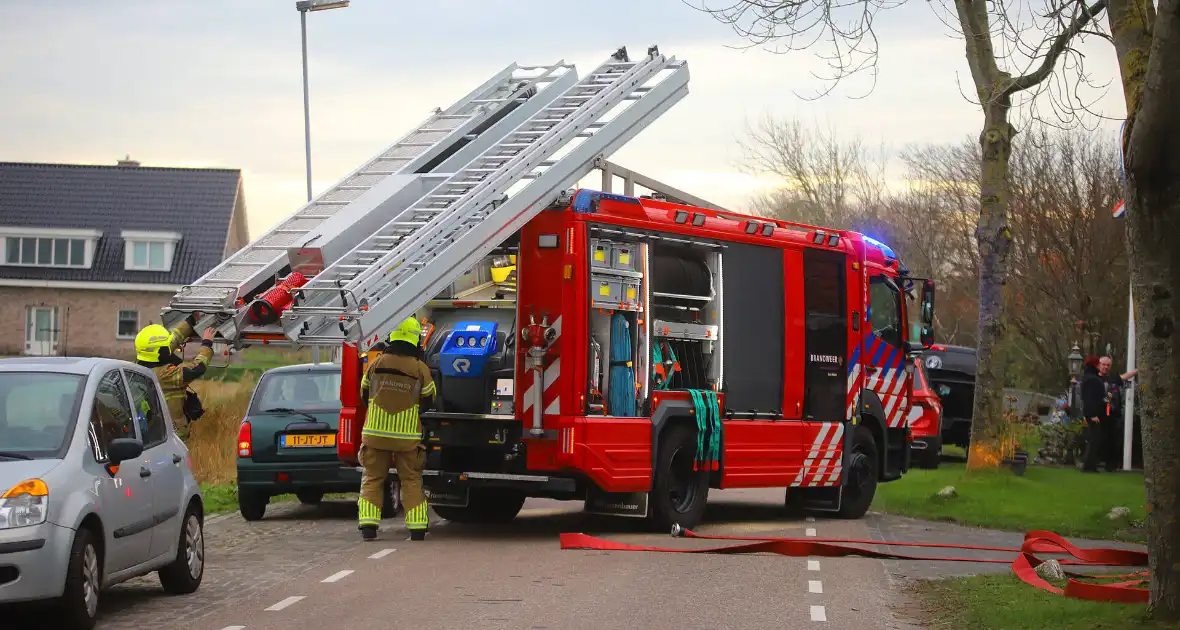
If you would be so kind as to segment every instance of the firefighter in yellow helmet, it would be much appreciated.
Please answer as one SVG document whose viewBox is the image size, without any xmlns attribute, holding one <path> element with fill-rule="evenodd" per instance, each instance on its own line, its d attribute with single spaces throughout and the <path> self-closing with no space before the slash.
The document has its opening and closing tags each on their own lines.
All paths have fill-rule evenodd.
<svg viewBox="0 0 1180 630">
<path fill-rule="evenodd" d="M 405 511 L 405 522 L 412 541 L 424 540 L 428 526 L 428 506 L 423 492 L 422 473 L 425 466 L 425 449 L 419 417 L 420 403 L 435 396 L 436 388 L 427 365 L 419 359 L 421 324 L 411 317 L 403 321 L 389 336 L 389 343 L 382 354 L 369 363 L 361 383 L 362 397 L 367 406 L 359 458 L 364 470 L 358 507 L 358 525 L 364 540 L 376 539 L 382 508 L 384 487 L 392 459 L 400 480 L 402 506 Z"/>
<path fill-rule="evenodd" d="M 201 348 L 194 360 L 186 363 L 175 351 L 189 339 L 195 337 L 195 323 L 197 314 L 193 313 L 170 331 L 160 324 L 152 324 L 142 329 L 135 338 L 136 357 L 139 364 L 151 369 L 159 380 L 176 432 L 181 438 L 187 440 L 190 421 L 185 412 L 185 403 L 188 384 L 203 376 L 213 355 L 212 342 L 215 331 L 212 327 L 203 330 Z"/>
</svg>

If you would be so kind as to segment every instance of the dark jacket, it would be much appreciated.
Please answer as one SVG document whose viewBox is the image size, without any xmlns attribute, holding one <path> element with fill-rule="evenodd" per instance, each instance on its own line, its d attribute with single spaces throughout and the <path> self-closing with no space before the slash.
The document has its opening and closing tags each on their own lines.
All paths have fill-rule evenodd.
<svg viewBox="0 0 1180 630">
<path fill-rule="evenodd" d="M 1081 386 L 1082 405 L 1084 418 L 1088 420 L 1097 417 L 1101 419 L 1107 419 L 1107 397 L 1105 380 L 1099 374 L 1097 368 L 1087 366 L 1084 371 Z"/>
</svg>

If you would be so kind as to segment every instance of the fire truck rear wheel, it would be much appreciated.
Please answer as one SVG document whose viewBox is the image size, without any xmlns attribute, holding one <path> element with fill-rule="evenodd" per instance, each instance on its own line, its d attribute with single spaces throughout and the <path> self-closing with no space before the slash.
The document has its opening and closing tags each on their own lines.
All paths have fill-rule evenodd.
<svg viewBox="0 0 1180 630">
<path fill-rule="evenodd" d="M 693 471 L 696 446 L 695 428 L 685 422 L 679 422 L 664 429 L 660 435 L 658 456 L 650 502 L 650 519 L 654 529 L 667 532 L 675 523 L 686 529 L 696 527 L 702 520 L 705 512 L 709 488 L 709 471 Z"/>
<path fill-rule="evenodd" d="M 455 523 L 507 523 L 514 520 L 522 508 L 527 497 L 523 492 L 506 488 L 471 488 L 469 492 L 469 499 L 467 507 L 445 506 L 430 506 L 439 517 Z"/>
<path fill-rule="evenodd" d="M 879 478 L 879 450 L 872 432 L 862 424 L 855 427 L 846 472 L 847 482 L 842 491 L 841 508 L 836 515 L 841 518 L 850 519 L 861 519 L 868 511 L 873 501 Z"/>
</svg>

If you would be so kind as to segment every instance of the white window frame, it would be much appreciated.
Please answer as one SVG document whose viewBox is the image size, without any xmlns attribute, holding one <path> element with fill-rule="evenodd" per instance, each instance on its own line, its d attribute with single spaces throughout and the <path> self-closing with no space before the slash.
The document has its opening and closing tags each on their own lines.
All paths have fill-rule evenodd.
<svg viewBox="0 0 1180 630">
<path fill-rule="evenodd" d="M 139 323 L 140 315 L 139 311 L 135 309 L 118 309 L 116 315 L 116 339 L 124 340 L 129 339 L 133 339 L 139 331 L 140 327 Z M 125 313 L 133 313 L 135 321 L 132 334 L 126 335 L 119 334 L 119 326 L 122 320 L 122 315 Z"/>
<path fill-rule="evenodd" d="M 89 269 L 93 266 L 94 258 L 98 240 L 102 237 L 102 231 L 83 229 L 48 228 L 14 227 L 0 226 L 0 266 L 32 268 Z M 83 255 L 83 261 L 79 264 L 57 264 L 52 262 L 52 249 L 51 253 L 51 262 L 47 264 L 18 262 L 12 263 L 8 261 L 8 239 L 65 240 L 69 241 L 80 240 L 84 242 Z"/>
<path fill-rule="evenodd" d="M 182 237 L 180 233 L 170 232 L 123 230 L 121 236 L 125 243 L 124 251 L 125 255 L 124 269 L 130 271 L 171 272 L 176 248 Z M 152 244 L 159 244 L 163 247 L 164 259 L 164 267 L 150 267 L 150 248 Z M 134 259 L 134 249 L 137 244 L 145 244 L 148 248 L 147 265 L 136 265 Z"/>
</svg>

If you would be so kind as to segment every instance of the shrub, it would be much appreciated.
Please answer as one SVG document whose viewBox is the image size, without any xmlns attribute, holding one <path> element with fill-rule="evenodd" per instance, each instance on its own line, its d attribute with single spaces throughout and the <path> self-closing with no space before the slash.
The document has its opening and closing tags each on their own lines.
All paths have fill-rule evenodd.
<svg viewBox="0 0 1180 630">
<path fill-rule="evenodd" d="M 213 484 L 232 483 L 236 477 L 236 445 L 239 426 L 245 415 L 253 389 L 253 383 L 244 382 L 197 381 L 191 386 L 199 394 L 206 409 L 205 414 L 192 425 L 188 442 L 193 472 L 198 482 Z"/>
</svg>

